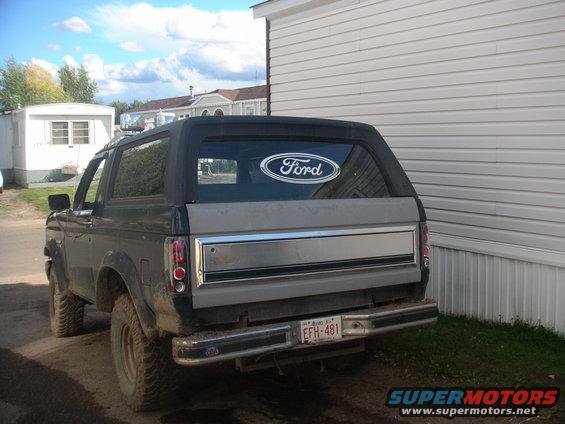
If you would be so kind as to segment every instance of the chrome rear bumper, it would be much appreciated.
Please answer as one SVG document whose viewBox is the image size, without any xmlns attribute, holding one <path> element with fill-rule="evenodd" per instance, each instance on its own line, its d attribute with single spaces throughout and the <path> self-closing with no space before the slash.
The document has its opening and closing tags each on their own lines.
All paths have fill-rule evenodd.
<svg viewBox="0 0 565 424">
<path fill-rule="evenodd" d="M 190 336 L 174 338 L 172 342 L 174 361 L 181 365 L 194 366 L 293 349 L 306 346 L 301 344 L 300 337 L 300 320 L 285 323 L 245 328 L 221 332 L 200 332 Z M 429 301 L 389 305 L 384 307 L 361 310 L 341 314 L 342 326 L 342 339 L 322 343 L 327 345 L 375 335 L 404 328 L 434 323 L 437 319 L 438 311 L 436 302 Z"/>
</svg>

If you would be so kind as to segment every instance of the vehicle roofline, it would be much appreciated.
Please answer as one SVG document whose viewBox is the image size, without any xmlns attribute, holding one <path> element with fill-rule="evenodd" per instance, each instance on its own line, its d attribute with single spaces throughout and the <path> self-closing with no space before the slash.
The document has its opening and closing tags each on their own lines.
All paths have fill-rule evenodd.
<svg viewBox="0 0 565 424">
<path fill-rule="evenodd" d="M 112 149 L 161 132 L 170 131 L 177 131 L 186 128 L 195 128 L 201 125 L 218 124 L 240 124 L 267 123 L 293 125 L 344 128 L 352 130 L 356 129 L 376 131 L 375 127 L 365 123 L 351 121 L 316 118 L 310 118 L 286 116 L 267 116 L 226 115 L 222 116 L 205 116 L 193 117 L 184 119 L 170 123 L 126 137 L 113 145 L 102 148 L 98 153 L 104 152 Z"/>
</svg>

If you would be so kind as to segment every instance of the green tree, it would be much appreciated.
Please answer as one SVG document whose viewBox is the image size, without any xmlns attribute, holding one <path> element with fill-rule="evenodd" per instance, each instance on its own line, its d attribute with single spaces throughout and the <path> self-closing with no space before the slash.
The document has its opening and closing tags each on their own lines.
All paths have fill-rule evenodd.
<svg viewBox="0 0 565 424">
<path fill-rule="evenodd" d="M 136 99 L 137 100 L 134 100 L 130 103 L 129 108 L 130 109 L 136 108 L 141 106 L 145 103 L 144 102 Z"/>
<path fill-rule="evenodd" d="M 38 65 L 31 63 L 19 64 L 12 58 L 6 61 L 4 67 L 0 69 L 0 106 L 5 109 L 10 110 L 36 104 L 64 102 L 72 101 L 72 99 L 65 93 L 63 89 L 53 78 L 50 73 Z"/>
<path fill-rule="evenodd" d="M 126 112 L 131 109 L 141 106 L 145 103 L 139 100 L 133 100 L 128 106 L 128 103 L 120 100 L 116 100 L 112 102 L 109 105 L 115 108 L 115 124 L 118 125 L 120 124 L 120 115 Z"/>
<path fill-rule="evenodd" d="M 110 106 L 114 107 L 115 111 L 115 124 L 118 125 L 120 124 L 120 115 L 126 112 L 129 108 L 129 104 L 123 101 L 116 100 L 112 102 L 111 101 Z"/>
<path fill-rule="evenodd" d="M 97 83 L 89 77 L 87 72 L 83 65 L 76 67 L 66 64 L 58 70 L 58 76 L 64 90 L 75 102 L 86 103 L 95 103 L 95 96 L 97 92 Z"/>
</svg>

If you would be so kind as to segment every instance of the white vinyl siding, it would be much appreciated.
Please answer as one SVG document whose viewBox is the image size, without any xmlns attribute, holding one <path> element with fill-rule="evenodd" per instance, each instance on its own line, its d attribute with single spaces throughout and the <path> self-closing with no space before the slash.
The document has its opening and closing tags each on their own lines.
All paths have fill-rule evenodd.
<svg viewBox="0 0 565 424">
<path fill-rule="evenodd" d="M 426 207 L 434 248 L 442 262 L 435 259 L 430 290 L 435 295 L 441 287 L 452 284 L 449 299 L 440 300 L 444 311 L 494 318 L 493 311 L 477 314 L 462 306 L 459 278 L 466 278 L 467 284 L 488 291 L 499 274 L 507 280 L 508 270 L 526 269 L 526 275 L 537 279 L 543 296 L 551 296 L 539 301 L 541 305 L 553 302 L 554 318 L 525 313 L 517 307 L 515 317 L 544 324 L 565 334 L 565 1 L 535 0 L 438 0 L 342 1 L 288 15 L 275 15 L 270 21 L 270 73 L 272 114 L 343 119 L 369 123 L 379 130 L 403 165 Z M 458 265 L 460 255 L 478 262 L 478 271 L 471 273 Z M 515 296 L 505 302 L 518 302 L 536 290 L 533 285 L 528 291 L 512 290 L 504 296 Z M 458 277 L 451 280 L 445 274 L 447 268 L 458 271 Z M 466 247 L 472 240 L 475 246 L 472 255 Z M 515 250 L 520 251 L 520 261 L 511 258 Z M 504 312 L 500 319 L 509 320 L 512 313 Z"/>
</svg>

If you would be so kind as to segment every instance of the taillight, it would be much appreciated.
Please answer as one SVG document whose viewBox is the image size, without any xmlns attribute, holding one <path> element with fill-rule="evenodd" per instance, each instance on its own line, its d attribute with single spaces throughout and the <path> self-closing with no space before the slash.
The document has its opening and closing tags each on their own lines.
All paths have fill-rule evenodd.
<svg viewBox="0 0 565 424">
<path fill-rule="evenodd" d="M 174 293 L 183 293 L 187 291 L 188 283 L 187 279 L 188 271 L 188 262 L 187 247 L 184 238 L 167 238 L 165 242 L 165 264 L 169 280 L 169 289 Z"/>
<path fill-rule="evenodd" d="M 430 256 L 429 233 L 428 226 L 425 222 L 421 224 L 421 251 L 422 267 L 429 267 Z"/>
<path fill-rule="evenodd" d="M 173 260 L 175 264 L 182 264 L 185 262 L 186 258 L 185 259 L 186 253 L 186 248 L 185 244 L 183 240 L 175 239 L 177 240 L 173 240 L 172 244 L 172 248 Z"/>
</svg>

